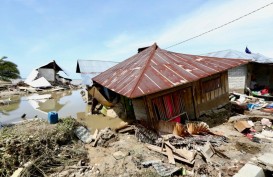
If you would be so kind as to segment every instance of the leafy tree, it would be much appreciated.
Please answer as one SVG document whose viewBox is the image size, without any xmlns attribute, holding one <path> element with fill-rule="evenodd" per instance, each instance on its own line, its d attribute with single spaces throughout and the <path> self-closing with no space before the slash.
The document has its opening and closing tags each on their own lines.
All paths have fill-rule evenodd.
<svg viewBox="0 0 273 177">
<path fill-rule="evenodd" d="M 16 64 L 10 61 L 4 60 L 8 57 L 5 56 L 0 59 L 0 80 L 6 81 L 10 81 L 11 79 L 15 79 L 20 78 L 20 73 L 18 69 Z"/>
</svg>

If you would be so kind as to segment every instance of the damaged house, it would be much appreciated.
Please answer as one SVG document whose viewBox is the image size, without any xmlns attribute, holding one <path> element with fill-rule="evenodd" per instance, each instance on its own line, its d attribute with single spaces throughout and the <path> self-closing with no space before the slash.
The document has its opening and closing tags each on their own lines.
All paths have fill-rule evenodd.
<svg viewBox="0 0 273 177">
<path fill-rule="evenodd" d="M 117 64 L 119 62 L 108 61 L 90 60 L 77 60 L 76 73 L 80 73 L 82 78 L 82 83 L 87 86 L 91 86 L 92 85 L 92 81 L 91 79 L 97 75 L 103 72 Z"/>
<path fill-rule="evenodd" d="M 229 101 L 228 76 L 228 69 L 247 64 L 247 60 L 237 60 L 222 58 L 218 58 L 176 53 L 159 48 L 156 44 L 146 48 L 142 48 L 139 53 L 118 64 L 97 76 L 92 79 L 95 85 L 105 97 L 110 101 L 115 102 L 116 100 L 113 95 L 118 95 L 128 117 L 133 117 L 141 121 L 145 121 L 154 127 L 159 120 L 179 122 L 183 123 L 187 119 L 194 119 L 198 117 L 203 113 L 209 110 L 216 108 L 220 105 L 226 105 Z"/>
<path fill-rule="evenodd" d="M 66 85 L 70 83 L 71 81 L 71 79 L 62 77 L 58 74 L 61 70 L 62 71 L 67 75 L 67 72 L 58 65 L 54 59 L 53 61 L 45 65 L 39 67 L 33 70 L 29 75 L 25 81 L 25 83 L 32 87 L 36 88 L 40 88 L 43 87 L 43 88 L 47 87 L 51 87 L 56 84 L 59 83 Z"/>
<path fill-rule="evenodd" d="M 273 92 L 273 58 L 270 58 L 258 53 L 247 53 L 234 50 L 225 50 L 221 51 L 213 52 L 203 55 L 206 56 L 222 58 L 241 59 L 245 59 L 250 61 L 249 64 L 233 68 L 228 70 L 229 84 L 229 88 L 231 91 L 235 91 L 240 93 L 244 93 L 246 87 L 250 88 L 252 90 L 258 91 L 263 89 L 266 87 L 271 91 Z"/>
</svg>

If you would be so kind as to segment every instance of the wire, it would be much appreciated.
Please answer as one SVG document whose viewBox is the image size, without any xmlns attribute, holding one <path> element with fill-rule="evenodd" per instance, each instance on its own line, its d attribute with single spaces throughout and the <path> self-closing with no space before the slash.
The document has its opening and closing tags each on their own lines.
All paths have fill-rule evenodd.
<svg viewBox="0 0 273 177">
<path fill-rule="evenodd" d="M 187 39 L 178 43 L 172 45 L 164 49 L 167 49 L 181 44 L 187 42 L 191 40 L 199 37 L 211 32 L 221 28 L 228 25 L 241 19 L 252 14 L 265 8 L 273 4 L 273 2 L 270 3 L 257 9 L 246 14 L 235 19 L 224 24 L 219 26 L 207 31 L 200 34 Z"/>
</svg>

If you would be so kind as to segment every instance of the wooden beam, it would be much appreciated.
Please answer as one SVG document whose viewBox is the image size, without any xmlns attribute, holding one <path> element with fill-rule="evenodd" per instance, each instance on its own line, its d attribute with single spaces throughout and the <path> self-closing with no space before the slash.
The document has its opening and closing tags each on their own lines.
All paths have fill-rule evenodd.
<svg viewBox="0 0 273 177">
<path fill-rule="evenodd" d="M 149 149 L 157 152 L 167 156 L 167 153 L 163 151 L 161 153 L 161 147 L 155 146 L 156 145 L 147 144 L 146 142 L 146 147 Z M 174 154 L 174 159 L 179 160 L 179 161 L 187 163 L 192 165 L 194 164 L 194 160 L 192 161 L 188 161 L 188 160 L 178 156 Z"/>
<path fill-rule="evenodd" d="M 174 164 L 175 166 L 175 161 L 174 156 L 172 150 L 169 146 L 166 146 L 166 151 L 168 158 L 170 164 Z"/>
</svg>

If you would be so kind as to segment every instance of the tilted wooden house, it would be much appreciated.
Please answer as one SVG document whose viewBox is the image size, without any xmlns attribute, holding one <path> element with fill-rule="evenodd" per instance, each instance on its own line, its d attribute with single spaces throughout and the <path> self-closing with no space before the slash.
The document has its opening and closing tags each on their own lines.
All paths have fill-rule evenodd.
<svg viewBox="0 0 273 177">
<path fill-rule="evenodd" d="M 227 70 L 231 68 L 246 64 L 247 60 L 238 60 L 191 55 L 172 52 L 161 49 L 155 44 L 111 68 L 92 79 L 94 83 L 98 84 L 118 94 L 125 100 L 130 100 L 124 102 L 126 108 L 126 112 L 134 114 L 127 116 L 133 116 L 138 120 L 144 120 L 148 122 L 153 126 L 160 120 L 183 122 L 187 117 L 191 119 L 197 118 L 204 112 L 225 104 L 229 102 L 228 95 L 228 79 Z"/>
</svg>

